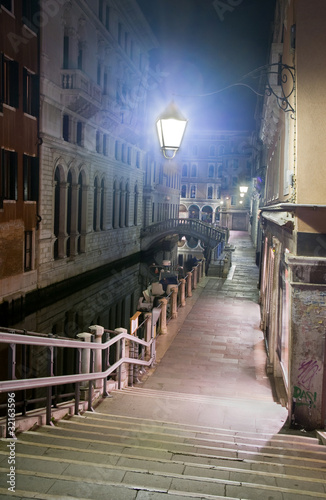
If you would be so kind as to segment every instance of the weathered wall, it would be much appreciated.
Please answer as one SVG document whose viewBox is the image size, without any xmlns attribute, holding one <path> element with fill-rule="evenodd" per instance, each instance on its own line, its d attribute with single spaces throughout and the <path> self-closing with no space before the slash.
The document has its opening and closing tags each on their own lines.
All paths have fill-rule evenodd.
<svg viewBox="0 0 326 500">
<path fill-rule="evenodd" d="M 326 314 L 326 285 L 313 287 L 302 284 L 293 284 L 291 296 L 292 300 L 291 312 L 292 318 L 292 346 L 290 387 L 294 405 L 292 409 L 296 423 L 301 424 L 307 429 L 323 427 L 323 382 L 325 358 L 325 336 Z"/>
</svg>

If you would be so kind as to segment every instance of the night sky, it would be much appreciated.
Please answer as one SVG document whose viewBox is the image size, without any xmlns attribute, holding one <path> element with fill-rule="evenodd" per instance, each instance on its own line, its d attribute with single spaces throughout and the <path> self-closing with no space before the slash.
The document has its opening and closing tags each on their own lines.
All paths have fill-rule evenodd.
<svg viewBox="0 0 326 500">
<path fill-rule="evenodd" d="M 154 66 L 164 73 L 163 82 L 166 105 L 173 97 L 181 110 L 196 127 L 228 129 L 250 129 L 254 127 L 253 115 L 257 96 L 249 90 L 242 87 L 236 87 L 210 97 L 196 97 L 199 95 L 215 91 L 240 80 L 242 76 L 267 62 L 276 0 L 138 0 L 138 4 L 143 11 L 160 45 L 160 49 L 153 52 L 152 59 Z M 252 80 L 251 84 L 255 86 L 256 82 Z"/>
</svg>

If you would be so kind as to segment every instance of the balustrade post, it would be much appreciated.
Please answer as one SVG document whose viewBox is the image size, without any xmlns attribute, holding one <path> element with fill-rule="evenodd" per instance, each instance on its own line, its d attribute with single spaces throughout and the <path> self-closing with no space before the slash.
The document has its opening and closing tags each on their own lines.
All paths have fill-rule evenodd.
<svg viewBox="0 0 326 500">
<path fill-rule="evenodd" d="M 158 301 L 162 304 L 161 309 L 161 334 L 166 334 L 167 332 L 167 324 L 166 320 L 167 312 L 167 306 L 168 300 L 165 298 L 161 299 Z"/>
<path fill-rule="evenodd" d="M 82 348 L 81 361 L 81 373 L 90 373 L 90 349 L 88 348 Z M 80 387 L 82 398 L 84 400 L 88 399 L 87 392 L 87 391 L 89 387 L 89 383 L 87 381 L 83 381 Z M 77 334 L 77 337 L 81 339 L 85 342 L 91 342 L 91 340 L 93 336 L 91 333 L 87 332 L 84 332 Z"/>
<path fill-rule="evenodd" d="M 192 268 L 193 270 L 194 280 L 193 284 L 193 288 L 196 289 L 197 287 L 197 266 Z"/>
<path fill-rule="evenodd" d="M 186 285 L 186 281 L 184 278 L 180 280 L 181 294 L 181 306 L 184 307 L 185 307 L 186 303 L 185 289 Z"/>
<path fill-rule="evenodd" d="M 198 283 L 200 283 L 202 276 L 202 261 L 200 261 L 198 265 Z"/>
<path fill-rule="evenodd" d="M 192 273 L 190 272 L 188 272 L 187 275 L 188 276 L 187 281 L 187 295 L 188 297 L 192 297 Z"/>
<path fill-rule="evenodd" d="M 93 325 L 89 327 L 90 332 L 95 336 L 95 343 L 102 343 L 102 338 L 104 331 L 104 327 L 97 325 Z M 96 350 L 95 353 L 95 372 L 102 372 L 102 350 Z M 95 382 L 95 387 L 102 390 L 103 388 L 103 379 L 97 379 Z"/>
<path fill-rule="evenodd" d="M 118 367 L 118 389 L 128 386 L 128 375 L 129 367 L 127 363 L 124 363 Z M 116 360 L 117 362 L 120 358 L 129 357 L 129 342 L 123 339 L 122 339 L 117 347 Z M 117 328 L 114 330 L 117 335 L 121 333 L 128 333 L 127 329 L 123 328 Z"/>
<path fill-rule="evenodd" d="M 151 338 L 152 313 L 145 313 L 144 317 L 146 318 L 146 322 L 145 339 L 146 342 L 150 342 Z M 146 345 L 146 349 L 145 354 L 147 359 L 150 358 L 150 351 L 151 353 L 150 347 L 147 347 Z"/>
<path fill-rule="evenodd" d="M 172 303 L 172 319 L 178 318 L 177 317 L 178 314 L 177 309 L 178 289 L 178 286 L 174 286 L 172 289 L 172 293 L 171 297 Z"/>
</svg>

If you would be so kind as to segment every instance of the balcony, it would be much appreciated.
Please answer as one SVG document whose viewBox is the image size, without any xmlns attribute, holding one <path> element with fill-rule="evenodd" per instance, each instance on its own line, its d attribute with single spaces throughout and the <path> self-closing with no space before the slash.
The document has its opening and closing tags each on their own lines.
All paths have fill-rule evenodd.
<svg viewBox="0 0 326 500">
<path fill-rule="evenodd" d="M 102 89 L 97 85 L 83 72 L 77 69 L 66 69 L 61 71 L 62 100 L 64 105 L 70 110 L 88 119 L 95 115 L 101 109 L 102 101 Z"/>
</svg>

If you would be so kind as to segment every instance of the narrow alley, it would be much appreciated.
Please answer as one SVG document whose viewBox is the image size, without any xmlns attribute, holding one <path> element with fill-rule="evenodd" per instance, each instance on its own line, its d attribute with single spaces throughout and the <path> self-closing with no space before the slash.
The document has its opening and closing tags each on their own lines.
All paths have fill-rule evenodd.
<svg viewBox="0 0 326 500">
<path fill-rule="evenodd" d="M 227 428 L 279 432 L 287 418 L 287 410 L 280 405 L 274 402 L 270 381 L 266 374 L 266 358 L 263 335 L 259 327 L 260 319 L 258 300 L 258 269 L 255 263 L 255 252 L 248 233 L 231 231 L 230 243 L 234 248 L 231 268 L 227 279 L 205 277 L 200 284 L 185 310 L 179 309 L 178 319 L 170 324 L 168 334 L 157 339 L 157 365 L 148 378 L 136 388 L 114 394 L 114 398 L 103 402 L 98 411 L 138 416 L 143 415 L 143 408 L 147 406 L 148 418 Z M 145 398 L 158 396 L 159 404 L 148 405 Z"/>
</svg>

